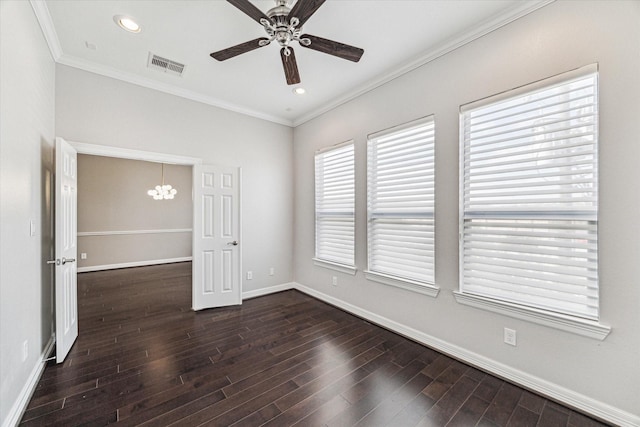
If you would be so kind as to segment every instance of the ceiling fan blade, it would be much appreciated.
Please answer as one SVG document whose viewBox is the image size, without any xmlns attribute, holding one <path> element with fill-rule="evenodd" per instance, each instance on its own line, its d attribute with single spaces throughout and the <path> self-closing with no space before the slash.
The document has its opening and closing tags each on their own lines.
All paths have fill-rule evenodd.
<svg viewBox="0 0 640 427">
<path fill-rule="evenodd" d="M 265 38 L 258 38 L 253 40 L 230 47 L 210 54 L 211 57 L 219 61 L 223 61 L 244 53 L 248 52 L 267 45 L 268 43 L 261 45 L 260 43 L 263 39 L 266 43 L 269 39 Z"/>
<path fill-rule="evenodd" d="M 300 37 L 301 39 L 300 45 L 304 47 L 339 57 L 351 61 L 358 62 L 365 51 L 363 49 L 326 39 L 308 34 L 305 34 Z M 306 45 L 301 41 L 308 38 L 310 44 Z"/>
<path fill-rule="evenodd" d="M 288 85 L 292 85 L 300 83 L 300 78 L 295 57 L 293 49 L 289 47 L 289 55 L 286 55 L 285 53 L 287 49 L 283 47 L 280 51 L 286 79 Z"/>
<path fill-rule="evenodd" d="M 299 28 L 309 19 L 326 0 L 297 0 L 297 1 L 289 13 L 288 16 L 290 19 L 294 17 L 298 18 L 299 24 L 295 27 Z"/>
<path fill-rule="evenodd" d="M 265 19 L 270 22 L 272 21 L 259 9 L 247 0 L 226 0 L 230 3 L 250 17 L 257 22 L 262 25 L 260 21 L 261 19 Z"/>
</svg>

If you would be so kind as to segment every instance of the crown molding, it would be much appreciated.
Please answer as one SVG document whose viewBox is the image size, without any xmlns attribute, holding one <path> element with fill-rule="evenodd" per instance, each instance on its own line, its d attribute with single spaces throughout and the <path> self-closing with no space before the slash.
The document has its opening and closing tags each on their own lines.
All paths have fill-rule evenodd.
<svg viewBox="0 0 640 427">
<path fill-rule="evenodd" d="M 38 21 L 54 61 L 58 62 L 59 59 L 62 55 L 62 49 L 46 3 L 44 0 L 30 0 L 30 3 Z"/>
<path fill-rule="evenodd" d="M 64 54 L 49 12 L 45 0 L 30 0 L 31 4 L 49 47 L 52 56 L 55 62 L 68 66 L 162 92 L 230 111 L 279 124 L 291 127 L 297 127 L 358 97 L 430 62 L 543 7 L 556 0 L 537 0 L 523 1 L 504 13 L 486 21 L 468 32 L 445 42 L 439 47 L 429 50 L 422 55 L 403 64 L 355 88 L 344 95 L 331 101 L 323 106 L 292 121 L 281 117 L 250 109 L 209 96 L 169 84 L 160 82 L 144 77 L 73 56 Z"/>
<path fill-rule="evenodd" d="M 157 81 L 131 73 L 123 71 L 107 66 L 66 54 L 62 54 L 57 63 L 96 74 L 108 77 L 180 97 L 212 106 L 260 119 L 291 127 L 293 125 L 292 121 L 284 119 L 280 117 L 249 109 L 189 90 L 173 85 Z"/>
<path fill-rule="evenodd" d="M 63 51 L 45 0 L 29 0 L 49 47 L 53 59 L 57 63 L 130 83 L 212 106 L 260 119 L 291 127 L 294 122 L 280 117 L 249 109 L 189 90 L 157 81 L 131 73 L 118 70 L 107 66 L 66 54 Z"/>
<path fill-rule="evenodd" d="M 397 78 L 414 70 L 500 28 L 549 4 L 556 0 L 534 0 L 522 2 L 500 15 L 485 21 L 468 32 L 446 41 L 438 47 L 426 51 L 422 55 L 407 62 L 357 87 L 343 96 L 335 99 L 326 105 L 307 114 L 293 121 L 293 127 L 297 127 L 358 97 Z"/>
</svg>

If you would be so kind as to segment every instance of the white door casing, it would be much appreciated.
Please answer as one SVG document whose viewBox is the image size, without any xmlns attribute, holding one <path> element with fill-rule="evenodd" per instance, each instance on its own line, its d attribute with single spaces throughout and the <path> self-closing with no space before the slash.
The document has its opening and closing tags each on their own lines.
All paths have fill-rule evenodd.
<svg viewBox="0 0 640 427">
<path fill-rule="evenodd" d="M 193 277 L 192 306 L 194 310 L 241 304 L 242 300 L 241 286 L 240 213 L 240 169 L 198 164 L 193 166 L 193 256 L 192 271 Z"/>
<path fill-rule="evenodd" d="M 73 147 L 61 138 L 56 138 L 55 155 L 55 258 L 55 300 L 56 334 L 56 363 L 62 363 L 78 336 L 77 282 L 77 152 Z"/>
</svg>

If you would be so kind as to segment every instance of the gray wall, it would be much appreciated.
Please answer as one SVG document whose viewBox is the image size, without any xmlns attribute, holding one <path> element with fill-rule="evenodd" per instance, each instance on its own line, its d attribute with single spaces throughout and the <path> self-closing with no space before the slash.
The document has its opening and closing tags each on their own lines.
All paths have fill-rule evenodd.
<svg viewBox="0 0 640 427">
<path fill-rule="evenodd" d="M 192 226 L 192 167 L 182 165 L 164 165 L 165 184 L 170 184 L 178 191 L 173 200 L 155 200 L 146 193 L 162 181 L 162 167 L 161 163 L 79 154 L 78 159 L 78 255 L 86 252 L 86 260 L 79 259 L 79 271 L 85 271 L 120 267 L 133 264 L 154 263 L 191 257 L 192 244 L 190 231 L 174 232 L 178 230 L 190 230 Z"/>
<path fill-rule="evenodd" d="M 242 167 L 241 211 L 242 221 L 242 263 L 244 271 L 253 270 L 253 280 L 248 281 L 243 273 L 243 291 L 245 292 L 292 281 L 293 203 L 293 165 L 292 130 L 288 127 L 261 120 L 58 64 L 56 68 L 56 112 L 55 117 L 56 135 L 70 141 L 199 158 L 206 164 Z M 274 267 L 275 275 L 269 276 L 269 267 Z"/>
<path fill-rule="evenodd" d="M 54 63 L 29 2 L 3 0 L 0 4 L 0 260 L 0 424 L 4 424 L 29 379 L 33 369 L 39 365 L 41 354 L 51 336 L 52 319 L 51 310 L 52 268 L 44 263 L 52 254 L 52 245 L 50 183 L 52 167 L 54 132 Z M 22 349 L 24 341 L 28 341 L 28 358 L 23 361 Z M 30 220 L 35 224 L 35 236 L 30 236 Z"/>
<path fill-rule="evenodd" d="M 640 299 L 640 228 L 637 221 L 640 208 L 640 145 L 637 140 L 640 133 L 640 2 L 606 1 L 558 1 L 419 68 L 299 127 L 294 130 L 295 192 L 295 275 L 296 282 L 344 303 L 416 330 L 437 342 L 461 348 L 467 354 L 522 374 L 522 378 L 529 379 L 594 405 L 605 404 L 640 417 L 640 311 L 637 306 Z M 603 341 L 597 340 L 458 304 L 451 293 L 458 288 L 458 185 L 459 105 L 595 62 L 600 64 L 600 215 L 599 219 L 601 322 L 612 327 L 612 333 Z M 366 268 L 366 134 L 431 114 L 435 114 L 436 136 L 436 283 L 442 289 L 436 299 L 366 280 L 361 271 Z M 356 161 L 356 263 L 359 270 L 354 277 L 313 265 L 314 245 L 313 154 L 315 150 L 350 139 L 355 139 Z M 511 347 L 502 343 L 504 326 L 518 330 L 518 347 Z M 331 276 L 338 276 L 338 287 L 331 286 Z"/>
</svg>

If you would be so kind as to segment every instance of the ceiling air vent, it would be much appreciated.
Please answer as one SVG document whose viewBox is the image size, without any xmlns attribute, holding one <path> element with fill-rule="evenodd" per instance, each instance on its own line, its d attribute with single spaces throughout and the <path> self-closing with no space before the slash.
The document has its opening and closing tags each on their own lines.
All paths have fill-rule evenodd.
<svg viewBox="0 0 640 427">
<path fill-rule="evenodd" d="M 161 71 L 171 75 L 182 76 L 185 66 L 186 65 L 159 56 L 151 53 L 149 53 L 148 68 L 149 68 Z"/>
</svg>

